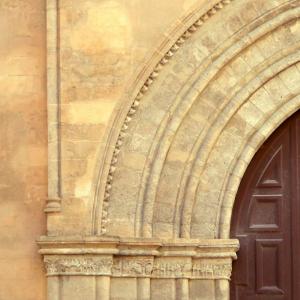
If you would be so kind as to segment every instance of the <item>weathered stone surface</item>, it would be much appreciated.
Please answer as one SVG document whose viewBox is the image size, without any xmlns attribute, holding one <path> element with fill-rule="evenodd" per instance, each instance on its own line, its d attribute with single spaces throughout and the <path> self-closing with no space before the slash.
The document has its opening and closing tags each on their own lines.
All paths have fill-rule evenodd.
<svg viewBox="0 0 300 300">
<path fill-rule="evenodd" d="M 46 72 L 45 59 L 46 55 L 45 38 L 45 0 L 31 0 L 25 1 L 15 0 L 7 1 L 0 1 L 0 64 L 1 68 L 0 81 L 0 223 L 0 299 L 31 300 L 45 300 L 46 286 L 42 261 L 37 253 L 38 249 L 35 242 L 39 235 L 46 233 L 45 218 L 43 211 L 47 194 L 47 121 L 45 80 Z"/>
<path fill-rule="evenodd" d="M 0 299 L 42 300 L 46 298 L 44 274 L 48 277 L 48 300 L 89 299 L 100 300 L 201 299 L 228 299 L 231 262 L 237 249 L 236 242 L 221 240 L 229 238 L 232 207 L 242 177 L 254 154 L 275 128 L 300 107 L 299 84 L 300 39 L 299 2 L 280 0 L 200 0 L 147 1 L 95 0 L 2 0 L 0 4 L 0 59 L 2 70 L 0 78 L 1 138 L 0 195 L 2 205 L 0 227 L 2 231 L 1 251 Z M 45 231 L 48 237 L 40 241 L 40 253 L 44 255 L 45 271 L 38 255 L 35 239 Z"/>
</svg>

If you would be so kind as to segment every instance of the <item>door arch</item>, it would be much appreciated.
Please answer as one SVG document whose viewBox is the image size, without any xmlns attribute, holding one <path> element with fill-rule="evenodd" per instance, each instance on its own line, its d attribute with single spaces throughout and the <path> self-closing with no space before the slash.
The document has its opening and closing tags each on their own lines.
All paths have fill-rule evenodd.
<svg viewBox="0 0 300 300">
<path fill-rule="evenodd" d="M 300 294 L 299 283 L 299 266 L 300 258 L 294 254 L 299 253 L 299 238 L 300 234 L 299 225 L 300 207 L 299 203 L 300 197 L 300 111 L 298 111 L 281 125 L 261 147 L 252 160 L 241 182 L 237 195 L 232 217 L 231 236 L 240 240 L 240 248 L 238 259 L 233 266 L 233 273 L 231 287 L 231 299 L 252 299 L 299 299 Z"/>
</svg>

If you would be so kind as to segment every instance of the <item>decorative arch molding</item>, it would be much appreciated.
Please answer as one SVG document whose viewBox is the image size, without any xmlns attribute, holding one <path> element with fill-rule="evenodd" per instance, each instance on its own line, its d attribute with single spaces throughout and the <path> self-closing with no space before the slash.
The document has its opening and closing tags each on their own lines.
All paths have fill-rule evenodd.
<svg viewBox="0 0 300 300">
<path fill-rule="evenodd" d="M 125 94 L 121 102 L 121 107 L 118 108 L 111 121 L 109 128 L 112 128 L 104 139 L 108 142 L 100 149 L 100 156 L 105 158 L 97 161 L 96 166 L 95 184 L 93 185 L 95 193 L 95 197 L 92 214 L 92 234 L 106 233 L 106 218 L 112 180 L 120 148 L 122 144 L 125 132 L 143 97 L 148 91 L 150 87 L 157 78 L 162 70 L 186 41 L 208 20 L 220 10 L 235 0 L 210 0 L 197 5 L 173 27 L 170 31 L 166 33 L 164 38 L 155 52 L 151 55 L 146 64 L 136 76 L 136 79 Z"/>
<path fill-rule="evenodd" d="M 114 151 L 106 159 L 111 161 L 106 182 L 105 194 L 102 200 L 102 220 L 102 229 L 106 225 L 107 234 L 143 237 L 188 238 L 228 238 L 231 210 L 236 190 L 245 169 L 255 152 L 277 125 L 299 108 L 298 90 L 294 80 L 300 76 L 297 65 L 299 61 L 299 25 L 300 5 L 299 1 L 265 1 L 262 8 L 260 1 L 236 1 L 227 7 L 217 6 L 219 13 L 208 13 L 205 22 L 181 47 L 174 57 L 164 68 L 160 68 L 160 75 L 149 91 L 138 95 L 129 111 L 120 129 L 116 146 L 109 146 Z M 225 163 L 218 159 L 216 149 L 224 156 L 228 156 Z M 101 195 L 99 194 L 94 208 L 99 208 Z M 225 152 L 230 145 L 235 145 L 236 149 Z M 282 86 L 281 90 L 276 90 L 275 86 Z M 98 182 L 105 182 L 103 178 Z"/>
</svg>

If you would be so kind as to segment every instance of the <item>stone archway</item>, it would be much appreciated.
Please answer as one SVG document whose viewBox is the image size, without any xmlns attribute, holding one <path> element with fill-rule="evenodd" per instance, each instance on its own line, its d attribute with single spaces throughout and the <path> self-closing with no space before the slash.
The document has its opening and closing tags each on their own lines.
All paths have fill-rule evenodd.
<svg viewBox="0 0 300 300">
<path fill-rule="evenodd" d="M 222 0 L 203 13 L 203 7 L 186 19 L 173 36 L 166 41 L 167 51 L 158 53 L 149 64 L 149 70 L 144 72 L 128 98 L 124 99 L 122 108 L 111 123 L 113 128 L 107 138 L 104 163 L 98 166 L 94 202 L 90 203 L 92 219 L 93 237 L 85 238 L 45 238 L 41 242 L 50 280 L 49 288 L 74 298 L 79 294 L 90 299 L 154 299 L 163 291 L 162 299 L 228 299 L 231 262 L 236 256 L 238 241 L 229 239 L 231 213 L 236 193 L 242 177 L 254 154 L 271 133 L 287 118 L 300 107 L 299 85 L 300 37 L 300 1 L 252 1 L 238 1 Z M 73 291 L 75 285 L 82 287 L 80 291 Z M 70 277 L 66 283 L 60 275 Z"/>
<path fill-rule="evenodd" d="M 254 14 L 255 3 L 241 3 L 237 1 L 224 9 L 227 14 L 221 12 L 208 19 L 182 47 L 168 65 L 161 70 L 161 74 L 147 93 L 139 101 L 135 100 L 120 130 L 107 180 L 102 222 L 107 222 L 106 214 L 113 221 L 104 226 L 108 235 L 124 231 L 124 235 L 150 237 L 156 236 L 193 238 L 202 237 L 207 238 L 228 237 L 229 216 L 225 222 L 226 208 L 231 208 L 239 181 L 247 165 L 260 145 L 278 125 L 297 109 L 299 105 L 297 81 L 299 55 L 297 38 L 299 27 L 298 17 L 299 9 L 296 2 L 289 2 L 275 7 L 260 15 Z M 204 220 L 201 210 L 207 204 L 208 198 L 212 207 L 209 213 L 214 211 L 214 217 L 205 224 L 197 222 L 195 215 Z M 247 25 L 237 24 L 235 17 L 247 13 L 254 21 L 247 20 Z M 224 32 L 225 24 L 231 24 L 229 20 L 234 20 L 232 32 Z M 167 208 L 171 215 L 160 217 L 158 212 Z M 126 199 L 127 209 L 119 211 L 120 203 Z M 203 231 L 196 229 L 200 227 L 208 227 Z M 118 220 L 118 227 L 114 224 L 113 220 Z M 225 163 L 219 153 L 227 159 Z M 169 184 L 172 178 L 174 185 Z M 198 209 L 192 214 L 194 207 Z M 131 216 L 129 223 L 127 216 Z"/>
</svg>

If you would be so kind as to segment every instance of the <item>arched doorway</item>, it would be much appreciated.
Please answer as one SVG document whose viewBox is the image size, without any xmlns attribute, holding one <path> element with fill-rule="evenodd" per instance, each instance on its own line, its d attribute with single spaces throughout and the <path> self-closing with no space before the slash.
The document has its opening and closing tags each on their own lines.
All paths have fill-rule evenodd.
<svg viewBox="0 0 300 300">
<path fill-rule="evenodd" d="M 40 242 L 47 270 L 49 293 L 55 299 L 108 299 L 112 300 L 157 299 L 228 300 L 232 260 L 236 256 L 237 244 L 235 239 L 229 240 L 232 210 L 237 191 L 246 168 L 261 145 L 279 125 L 300 107 L 299 67 L 300 63 L 300 29 L 299 22 L 300 2 L 293 0 L 255 0 L 235 1 L 204 0 L 196 3 L 197 8 L 176 22 L 176 28 L 163 38 L 163 43 L 153 54 L 148 51 L 151 59 L 141 65 L 141 72 L 132 78 L 132 87 L 128 87 L 106 126 L 99 135 L 97 115 L 90 120 L 90 101 L 82 101 L 74 119 L 72 110 L 80 103 L 61 102 L 63 111 L 58 142 L 62 146 L 55 162 L 58 171 L 53 182 L 55 187 L 63 192 L 61 213 L 49 214 L 47 223 L 48 237 Z M 267 294 L 266 298 L 282 297 L 279 283 L 279 294 Z M 72 88 L 71 95 L 83 90 Z M 73 235 L 82 239 L 72 241 Z M 86 131 L 94 132 L 87 137 Z"/>
<path fill-rule="evenodd" d="M 299 299 L 300 294 L 299 283 L 299 266 L 300 260 L 298 255 L 300 246 L 299 240 L 300 234 L 299 220 L 300 212 L 300 180 L 299 176 L 300 168 L 300 110 L 281 125 L 261 147 L 250 164 L 244 176 L 238 191 L 232 219 L 231 237 L 238 238 L 241 246 L 238 256 L 238 260 L 234 263 L 231 287 L 231 299 L 252 299 Z"/>
</svg>

